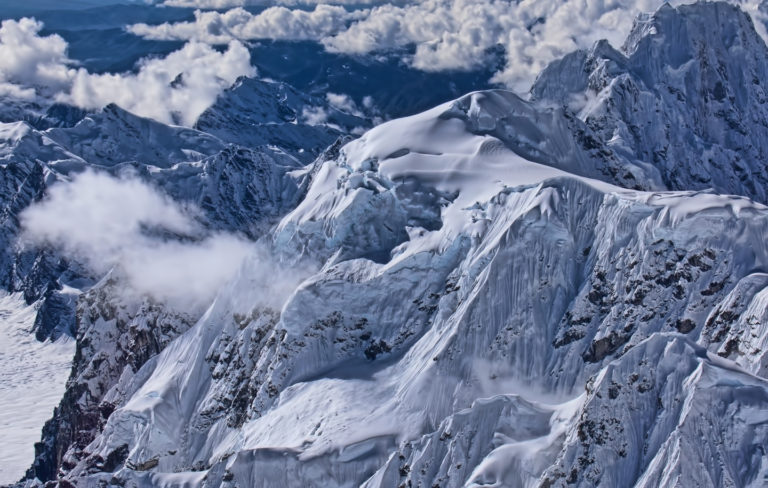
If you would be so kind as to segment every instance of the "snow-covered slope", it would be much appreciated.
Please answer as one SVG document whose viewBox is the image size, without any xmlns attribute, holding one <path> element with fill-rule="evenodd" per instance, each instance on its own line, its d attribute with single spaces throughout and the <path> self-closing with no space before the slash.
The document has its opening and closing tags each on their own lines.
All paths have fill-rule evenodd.
<svg viewBox="0 0 768 488">
<path fill-rule="evenodd" d="M 33 473 L 42 480 L 54 478 L 59 467 L 75 466 L 80 459 L 80 452 L 103 427 L 104 419 L 125 400 L 123 390 L 143 364 L 148 361 L 199 318 L 204 310 L 204 305 L 178 307 L 124 293 L 124 278 L 114 273 L 102 280 L 77 299 L 76 315 L 73 300 L 67 303 L 68 307 L 52 315 L 58 319 L 76 319 L 77 349 L 66 392 L 54 416 L 44 429 L 42 442 L 37 446 Z M 130 172 L 153 184 L 177 201 L 194 204 L 200 211 L 198 217 L 205 227 L 213 231 L 229 231 L 254 239 L 258 237 L 294 206 L 305 190 L 306 172 L 298 161 L 278 149 L 265 147 L 249 148 L 222 145 L 223 150 L 200 160 L 154 165 L 134 161 L 132 152 L 116 151 L 115 165 L 107 169 L 117 173 Z M 60 177 L 65 178 L 85 167 L 99 167 L 75 158 L 75 164 L 57 161 L 48 164 L 49 171 L 62 171 Z M 169 139 L 166 144 L 176 146 L 180 141 L 194 148 L 192 141 L 202 136 L 205 145 L 214 137 L 181 128 L 182 134 Z M 51 277 L 60 288 L 63 275 Z M 58 303 L 48 299 L 42 307 L 50 307 Z M 202 157 L 200 151 L 192 151 L 196 157 Z M 111 136 L 107 141 L 121 140 Z M 121 147 L 110 143 L 109 148 Z M 82 123 L 72 129 L 80 130 Z"/>
<path fill-rule="evenodd" d="M 89 385 L 94 404 L 73 402 L 101 415 L 89 427 L 88 442 L 74 446 L 53 471 L 78 486 L 399 486 L 763 486 L 768 478 L 765 450 L 768 443 L 768 328 L 765 321 L 765 288 L 768 282 L 768 208 L 761 204 L 766 188 L 759 177 L 737 177 L 745 160 L 755 176 L 761 167 L 762 129 L 727 124 L 727 108 L 766 123 L 759 105 L 725 97 L 713 105 L 701 66 L 715 66 L 723 91 L 736 93 L 749 70 L 765 63 L 766 48 L 742 12 L 716 3 L 676 8 L 666 6 L 639 21 L 623 54 L 603 44 L 554 64 L 539 79 L 531 102 L 504 91 L 477 92 L 413 117 L 387 122 L 340 148 L 328 151 L 309 169 L 292 175 L 312 178 L 305 195 L 264 238 L 274 252 L 253 256 L 195 324 L 169 318 L 179 337 L 160 340 L 151 357 L 99 393 Z M 579 63 L 590 63 L 584 83 L 561 84 Z M 74 368 L 81 378 L 99 378 L 99 360 Z M 129 344 L 135 327 L 115 325 L 119 344 Z M 86 324 L 113 320 L 100 312 L 87 315 Z M 684 104 L 666 88 L 679 79 L 690 81 L 677 86 Z M 641 134 L 632 125 L 655 127 L 662 132 Z M 709 186 L 694 178 L 697 172 L 710 175 Z M 668 145 L 667 152 L 654 157 L 655 144 Z M 572 105 L 579 92 L 588 103 Z M 318 265 L 307 272 L 306 259 Z"/>
<path fill-rule="evenodd" d="M 33 456 L 33 445 L 29 440 L 36 438 L 63 394 L 66 378 L 70 370 L 75 341 L 67 336 L 63 336 L 56 342 L 39 343 L 30 332 L 34 324 L 36 312 L 35 307 L 27 305 L 21 296 L 8 295 L 0 298 L 0 386 L 0 424 L 4 437 L 0 449 L 0 484 L 9 484 L 17 481 L 24 475 L 29 461 Z"/>
<path fill-rule="evenodd" d="M 104 279 L 76 262 L 66 259 L 55 249 L 37 249 L 20 240 L 20 213 L 45 196 L 51 185 L 65 184 L 84 170 L 104 171 L 117 176 L 134 175 L 178 201 L 196 207 L 195 219 L 210 232 L 228 232 L 254 240 L 297 204 L 306 189 L 307 178 L 301 162 L 287 153 L 299 151 L 296 147 L 279 148 L 284 141 L 266 133 L 260 146 L 245 147 L 229 144 L 213 135 L 192 129 L 169 126 L 132 114 L 114 105 L 89 115 L 65 106 L 51 106 L 43 117 L 0 125 L 0 156 L 2 163 L 2 220 L 0 271 L 3 289 L 22 293 L 34 319 L 32 330 L 39 341 L 76 335 L 78 348 L 73 371 L 58 410 L 43 432 L 43 441 L 36 446 L 34 474 L 43 479 L 53 478 L 62 463 L 76 464 L 76 455 L 102 428 L 101 415 L 110 409 L 109 393 L 121 381 L 126 382 L 139 367 L 197 319 L 205 307 L 172 309 L 158 303 L 148 304 L 125 295 L 118 276 Z M 271 115 L 275 127 L 284 122 L 278 113 L 263 112 L 265 124 Z M 161 332 L 153 330 L 158 323 L 169 323 Z M 60 392 L 65 380 L 60 377 L 56 391 Z M 86 296 L 78 298 L 79 293 L 94 286 Z M 26 439 L 30 447 L 37 434 Z M 342 133 L 336 132 L 322 147 Z M 33 457 L 27 452 L 25 466 Z M 96 322 L 100 314 L 109 318 Z M 102 325 L 112 319 L 110 327 Z M 116 316 L 114 310 L 124 310 Z"/>
</svg>

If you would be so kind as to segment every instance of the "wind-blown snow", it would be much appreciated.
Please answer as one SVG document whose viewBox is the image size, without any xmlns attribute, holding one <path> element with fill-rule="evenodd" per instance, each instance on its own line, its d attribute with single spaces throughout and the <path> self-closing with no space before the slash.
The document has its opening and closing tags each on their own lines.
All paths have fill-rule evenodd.
<svg viewBox="0 0 768 488">
<path fill-rule="evenodd" d="M 41 343 L 30 333 L 35 319 L 35 306 L 27 306 L 20 295 L 5 295 L 0 298 L 0 430 L 2 434 L 0 451 L 0 484 L 11 484 L 22 478 L 34 457 L 34 443 L 38 441 L 44 422 L 48 420 L 63 394 L 75 350 L 75 340 L 63 335 L 58 341 Z"/>
</svg>

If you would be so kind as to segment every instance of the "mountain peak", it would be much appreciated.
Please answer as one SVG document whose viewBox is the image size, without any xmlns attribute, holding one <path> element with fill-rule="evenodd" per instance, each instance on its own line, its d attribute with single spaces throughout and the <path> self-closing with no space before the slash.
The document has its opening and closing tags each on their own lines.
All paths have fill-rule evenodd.
<svg viewBox="0 0 768 488">
<path fill-rule="evenodd" d="M 747 15 L 737 7 L 721 2 L 674 6 L 665 5 L 653 14 L 639 17 L 624 46 L 622 55 L 603 42 L 596 44 L 592 50 L 573 53 L 551 64 L 538 77 L 531 91 L 532 98 L 540 102 L 565 106 L 591 127 L 610 148 L 635 160 L 651 164 L 658 169 L 667 189 L 713 189 L 718 192 L 744 195 L 762 202 L 768 201 L 768 176 L 764 163 L 768 148 L 768 93 L 763 85 L 768 76 L 768 49 Z"/>
</svg>

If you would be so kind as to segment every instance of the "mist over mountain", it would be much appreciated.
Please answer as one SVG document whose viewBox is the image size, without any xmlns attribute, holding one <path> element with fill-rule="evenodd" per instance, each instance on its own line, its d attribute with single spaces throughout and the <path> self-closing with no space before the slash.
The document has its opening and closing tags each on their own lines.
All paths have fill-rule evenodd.
<svg viewBox="0 0 768 488">
<path fill-rule="evenodd" d="M 0 485 L 19 487 L 592 487 L 759 487 L 768 484 L 768 83 L 765 8 L 760 2 L 514 2 L 506 0 L 336 1 L 168 0 L 164 2 L 33 2 L 0 5 L 0 434 Z"/>
</svg>

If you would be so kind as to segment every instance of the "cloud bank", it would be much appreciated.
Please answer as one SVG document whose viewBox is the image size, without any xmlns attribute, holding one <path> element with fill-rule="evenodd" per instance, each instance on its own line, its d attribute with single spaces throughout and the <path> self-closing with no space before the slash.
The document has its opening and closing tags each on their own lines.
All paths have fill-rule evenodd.
<svg viewBox="0 0 768 488">
<path fill-rule="evenodd" d="M 23 18 L 17 21 L 7 20 L 0 23 L 0 93 L 24 99 L 35 99 L 36 89 L 61 90 L 67 87 L 72 71 L 69 67 L 71 63 L 67 56 L 67 42 L 57 34 L 41 38 L 38 34 L 43 25 L 33 19 Z"/>
<path fill-rule="evenodd" d="M 165 23 L 158 25 L 136 24 L 127 28 L 130 32 L 149 39 L 162 40 L 194 40 L 217 44 L 227 43 L 234 39 L 239 40 L 262 39 L 291 40 L 318 40 L 338 32 L 354 19 L 359 19 L 365 15 L 365 11 L 348 11 L 340 6 L 319 5 L 313 10 L 292 10 L 281 6 L 271 7 L 255 15 L 241 8 L 232 9 L 225 12 L 196 10 L 194 22 Z"/>
<path fill-rule="evenodd" d="M 386 3 L 403 3 L 402 1 L 390 2 L 386 0 L 167 0 L 161 4 L 168 7 L 200 8 L 201 9 L 224 9 L 236 7 L 250 6 L 299 5 L 314 5 L 321 4 L 358 6 L 363 5 L 372 5 Z"/>
<path fill-rule="evenodd" d="M 133 178 L 118 179 L 101 173 L 87 172 L 76 177 L 69 183 L 60 183 L 52 187 L 47 198 L 25 210 L 21 215 L 24 242 L 35 245 L 51 245 L 100 275 L 112 270 L 125 279 L 127 293 L 151 296 L 158 300 L 180 307 L 205 306 L 213 299 L 218 289 L 234 276 L 246 258 L 254 252 L 254 245 L 230 234 L 205 234 L 194 218 L 195 210 L 182 207 L 143 182 Z"/>
<path fill-rule="evenodd" d="M 153 39 L 192 39 L 219 44 L 231 39 L 313 39 L 323 44 L 328 51 L 350 54 L 364 54 L 415 46 L 415 52 L 405 60 L 414 67 L 425 71 L 470 70 L 486 65 L 491 59 L 489 51 L 501 45 L 506 55 L 507 65 L 496 73 L 493 80 L 520 92 L 527 91 L 536 75 L 550 62 L 574 50 L 589 47 L 597 40 L 606 39 L 617 46 L 623 42 L 637 14 L 656 10 L 663 2 L 659 0 L 421 0 L 406 2 L 364 2 L 373 7 L 351 11 L 320 4 L 310 11 L 280 7 L 255 14 L 239 9 L 223 12 L 200 12 L 194 22 L 149 26 L 142 23 L 131 28 L 134 33 Z M 221 7 L 251 3 L 246 0 L 171 0 L 177 3 L 204 8 L 216 3 Z M 759 9 L 760 0 L 736 2 L 757 20 L 766 20 Z M 765 29 L 761 22 L 755 23 L 765 38 Z M 354 2 L 341 1 L 327 3 L 350 4 Z"/>
<path fill-rule="evenodd" d="M 68 103 L 87 109 L 98 109 L 112 102 L 140 116 L 150 117 L 165 123 L 175 123 L 191 126 L 202 112 L 212 104 L 220 93 L 233 84 L 239 76 L 252 76 L 256 72 L 250 64 L 250 55 L 246 47 L 238 41 L 229 41 L 225 51 L 220 52 L 202 42 L 190 42 L 164 58 L 144 59 L 139 62 L 135 72 L 115 74 L 95 74 L 75 65 L 67 56 L 67 43 L 59 35 L 39 36 L 43 24 L 29 17 L 18 20 L 4 20 L 0 26 L 0 94 L 26 100 L 41 98 Z"/>
</svg>

